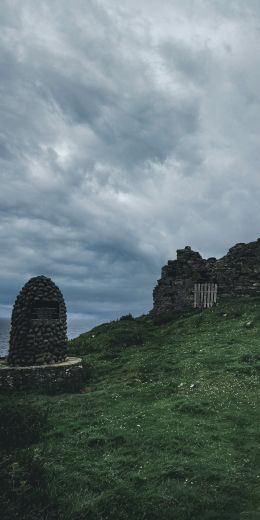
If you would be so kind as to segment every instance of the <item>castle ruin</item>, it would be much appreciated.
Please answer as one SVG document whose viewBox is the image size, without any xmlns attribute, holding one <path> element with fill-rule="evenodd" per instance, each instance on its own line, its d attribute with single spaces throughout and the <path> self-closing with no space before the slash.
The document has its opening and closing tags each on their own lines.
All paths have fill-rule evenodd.
<svg viewBox="0 0 260 520">
<path fill-rule="evenodd" d="M 195 284 L 201 284 L 210 283 L 217 284 L 218 290 L 218 297 L 225 296 L 237 296 L 241 295 L 256 296 L 260 296 L 260 238 L 255 241 L 247 244 L 243 243 L 239 243 L 229 249 L 228 253 L 223 257 L 219 259 L 212 257 L 204 260 L 199 253 L 192 250 L 190 246 L 177 250 L 177 260 L 169 260 L 167 265 L 162 268 L 161 278 L 158 281 L 153 293 L 154 304 L 152 313 L 157 315 L 178 310 L 182 310 L 193 307 L 194 299 L 194 288 Z"/>
</svg>

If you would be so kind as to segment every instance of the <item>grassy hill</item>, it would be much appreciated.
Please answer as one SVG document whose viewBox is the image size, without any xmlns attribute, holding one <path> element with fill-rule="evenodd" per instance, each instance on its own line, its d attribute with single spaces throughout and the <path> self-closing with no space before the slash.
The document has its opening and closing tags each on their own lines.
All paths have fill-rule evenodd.
<svg viewBox="0 0 260 520">
<path fill-rule="evenodd" d="M 259 440 L 259 388 L 257 378 L 260 365 L 260 298 L 238 298 L 224 300 L 214 308 L 203 311 L 192 311 L 155 319 L 145 316 L 132 320 L 125 319 L 99 326 L 70 342 L 70 355 L 80 354 L 84 360 L 84 386 L 80 392 L 51 395 L 32 393 L 0 396 L 0 443 L 2 440 L 2 461 L 0 465 L 1 518 L 85 520 L 253 520 L 260 519 L 259 481 L 260 475 L 257 448 Z"/>
</svg>

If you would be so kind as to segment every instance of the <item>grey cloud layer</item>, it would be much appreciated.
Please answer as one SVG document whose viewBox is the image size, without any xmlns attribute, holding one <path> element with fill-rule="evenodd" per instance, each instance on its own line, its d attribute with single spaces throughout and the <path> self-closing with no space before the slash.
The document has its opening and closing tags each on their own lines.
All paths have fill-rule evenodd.
<svg viewBox="0 0 260 520">
<path fill-rule="evenodd" d="M 189 244 L 206 255 L 221 255 L 236 241 L 254 240 L 259 234 L 259 194 L 260 38 L 260 8 L 258 2 L 245 2 L 167 1 L 160 3 L 151 0 L 99 1 L 2 1 L 0 26 L 1 117 L 0 150 L 1 185 L 0 199 L 1 225 L 0 305 L 11 304 L 16 292 L 29 276 L 43 273 L 53 277 L 63 291 L 71 311 L 106 316 L 115 316 L 130 311 L 136 314 L 147 311 L 151 306 L 151 293 L 162 264 L 175 255 L 175 249 Z"/>
</svg>

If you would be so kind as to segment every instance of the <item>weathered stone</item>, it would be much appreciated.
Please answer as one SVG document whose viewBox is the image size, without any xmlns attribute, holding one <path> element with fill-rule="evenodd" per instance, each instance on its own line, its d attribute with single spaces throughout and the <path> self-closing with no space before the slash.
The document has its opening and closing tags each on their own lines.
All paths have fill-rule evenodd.
<svg viewBox="0 0 260 520">
<path fill-rule="evenodd" d="M 53 359 L 61 362 L 65 360 L 67 351 L 67 334 L 66 311 L 65 303 L 61 292 L 51 279 L 44 276 L 40 276 L 32 278 L 28 281 L 20 292 L 16 299 L 12 314 L 10 340 L 10 346 L 8 356 L 8 363 L 12 366 L 23 366 L 48 363 Z"/>
<path fill-rule="evenodd" d="M 255 296 L 260 295 L 260 238 L 257 241 L 246 244 L 240 243 L 230 248 L 226 256 L 218 260 L 212 257 L 207 260 L 202 258 L 198 252 L 194 252 L 188 245 L 183 249 L 177 250 L 177 260 L 170 260 L 167 265 L 162 268 L 161 278 L 158 282 L 153 292 L 154 304 L 152 313 L 159 314 L 185 309 L 193 306 L 193 291 L 195 283 L 216 283 L 218 286 L 218 296 L 227 295 L 244 295 Z"/>
<path fill-rule="evenodd" d="M 68 357 L 64 363 L 45 364 L 40 366 L 32 366 L 9 366 L 5 358 L 0 358 L 0 391 L 5 391 L 25 389 L 28 390 L 34 389 L 59 390 L 77 390 L 82 386 L 83 378 L 83 373 L 82 360 L 79 358 L 74 358 Z"/>
</svg>

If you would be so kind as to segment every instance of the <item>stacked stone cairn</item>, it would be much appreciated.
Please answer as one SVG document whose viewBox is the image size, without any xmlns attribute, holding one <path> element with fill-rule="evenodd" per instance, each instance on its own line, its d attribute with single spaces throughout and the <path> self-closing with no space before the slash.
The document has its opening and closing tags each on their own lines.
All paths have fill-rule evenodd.
<svg viewBox="0 0 260 520">
<path fill-rule="evenodd" d="M 17 297 L 13 309 L 11 323 L 10 343 L 7 363 L 12 366 L 26 366 L 39 365 L 63 362 L 66 358 L 67 346 L 67 331 L 66 308 L 63 296 L 59 289 L 51 279 L 44 276 L 38 276 L 30 279 L 25 285 Z"/>
</svg>

